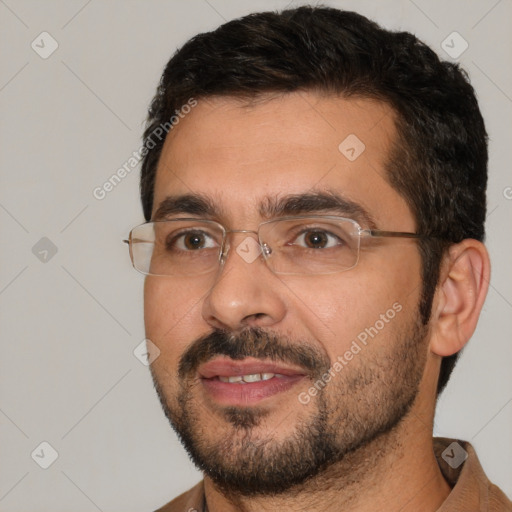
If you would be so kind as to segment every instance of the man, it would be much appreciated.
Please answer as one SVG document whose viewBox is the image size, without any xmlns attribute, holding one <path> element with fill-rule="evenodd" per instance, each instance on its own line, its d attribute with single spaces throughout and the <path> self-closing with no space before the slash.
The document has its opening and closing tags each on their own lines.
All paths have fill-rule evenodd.
<svg viewBox="0 0 512 512">
<path fill-rule="evenodd" d="M 473 334 L 488 287 L 490 268 L 484 237 L 487 148 L 485 127 L 472 88 L 458 66 L 444 62 L 411 34 L 387 32 L 358 14 L 326 8 L 303 7 L 276 13 L 253 14 L 191 39 L 168 62 L 149 113 L 141 182 L 142 205 L 147 223 L 131 231 L 130 246 L 134 267 L 145 274 L 145 320 L 150 349 L 160 353 L 151 366 L 155 387 L 167 416 L 205 480 L 160 511 L 306 510 L 310 511 L 511 511 L 512 502 L 487 479 L 469 442 L 432 438 L 435 404 L 452 371 L 458 354 Z"/>
</svg>

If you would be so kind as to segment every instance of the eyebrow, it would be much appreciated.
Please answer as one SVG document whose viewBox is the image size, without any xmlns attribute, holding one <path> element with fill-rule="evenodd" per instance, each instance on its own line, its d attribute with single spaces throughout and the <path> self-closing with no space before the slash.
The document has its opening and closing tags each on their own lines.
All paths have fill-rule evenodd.
<svg viewBox="0 0 512 512">
<path fill-rule="evenodd" d="M 170 216 L 180 214 L 185 214 L 206 217 L 214 217 L 218 214 L 218 210 L 209 198 L 200 194 L 185 194 L 187 195 L 171 196 L 166 197 L 159 205 L 151 220 L 156 221 L 164 220 Z"/>
<path fill-rule="evenodd" d="M 376 222 L 370 213 L 360 204 L 353 201 L 334 191 L 320 191 L 301 194 L 294 194 L 285 196 L 281 198 L 267 198 L 260 208 L 260 213 L 262 217 L 271 218 L 306 214 L 325 213 L 346 216 L 363 224 L 372 229 L 376 229 Z"/>
<path fill-rule="evenodd" d="M 330 191 L 320 191 L 298 194 L 291 194 L 280 197 L 266 197 L 260 205 L 259 210 L 260 216 L 267 219 L 289 216 L 309 214 L 329 214 L 346 216 L 371 229 L 376 229 L 377 225 L 373 217 L 362 205 L 351 200 L 336 192 Z M 203 194 L 185 194 L 166 197 L 159 205 L 151 220 L 156 221 L 164 220 L 175 215 L 189 215 L 217 219 L 222 216 L 222 210 L 216 206 L 211 198 Z"/>
</svg>

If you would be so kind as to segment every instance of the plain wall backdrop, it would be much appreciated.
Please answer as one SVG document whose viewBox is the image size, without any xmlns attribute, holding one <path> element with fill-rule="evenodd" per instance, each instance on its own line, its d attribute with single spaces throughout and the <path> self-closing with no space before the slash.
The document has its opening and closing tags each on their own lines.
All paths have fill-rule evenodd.
<svg viewBox="0 0 512 512">
<path fill-rule="evenodd" d="M 143 277 L 131 268 L 127 248 L 121 241 L 133 226 L 143 221 L 138 192 L 139 167 L 132 167 L 128 160 L 139 147 L 147 108 L 167 59 L 189 38 L 249 12 L 295 6 L 306 2 L 229 0 L 102 0 L 0 0 L 0 138 L 0 229 L 0 327 L 2 335 L 0 365 L 0 512 L 100 512 L 152 511 L 201 479 L 163 416 L 147 368 L 133 353 L 144 338 L 142 290 Z M 510 172 L 512 120 L 512 38 L 510 30 L 511 0 L 396 0 L 338 1 L 325 1 L 326 5 L 355 10 L 390 28 L 411 31 L 434 48 L 444 59 L 461 61 L 477 92 L 490 136 L 487 241 L 493 264 L 491 286 L 476 333 L 467 347 L 438 406 L 434 434 L 471 440 L 490 479 L 512 497 L 512 304 L 511 253 L 512 176 Z M 103 184 L 125 163 L 131 171 L 100 200 L 92 192 Z"/>
</svg>

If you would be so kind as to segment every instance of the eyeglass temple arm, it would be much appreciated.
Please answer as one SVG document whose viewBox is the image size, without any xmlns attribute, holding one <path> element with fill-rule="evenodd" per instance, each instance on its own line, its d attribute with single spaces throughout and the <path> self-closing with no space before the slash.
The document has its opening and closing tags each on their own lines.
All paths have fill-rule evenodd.
<svg viewBox="0 0 512 512">
<path fill-rule="evenodd" d="M 413 238 L 417 239 L 420 238 L 424 238 L 424 236 L 416 233 L 404 232 L 386 231 L 380 230 L 364 229 L 360 231 L 368 236 L 377 237 L 382 237 L 405 238 Z"/>
<path fill-rule="evenodd" d="M 124 239 L 121 241 L 127 244 L 130 245 L 131 241 L 133 243 L 144 243 L 145 241 L 139 238 L 132 238 L 131 240 L 129 239 Z"/>
</svg>

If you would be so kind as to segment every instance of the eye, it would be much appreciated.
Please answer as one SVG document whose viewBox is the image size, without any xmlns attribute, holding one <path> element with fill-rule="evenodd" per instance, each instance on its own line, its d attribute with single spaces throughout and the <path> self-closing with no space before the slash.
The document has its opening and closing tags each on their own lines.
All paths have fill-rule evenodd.
<svg viewBox="0 0 512 512">
<path fill-rule="evenodd" d="M 320 229 L 308 229 L 299 234 L 299 235 L 291 245 L 299 245 L 311 249 L 323 249 L 335 247 L 343 244 L 343 241 L 337 236 L 327 231 Z"/>
<path fill-rule="evenodd" d="M 213 237 L 204 231 L 194 230 L 192 231 L 183 232 L 168 238 L 166 245 L 168 250 L 191 251 L 195 251 L 203 249 L 209 249 L 217 247 L 218 245 Z"/>
</svg>

